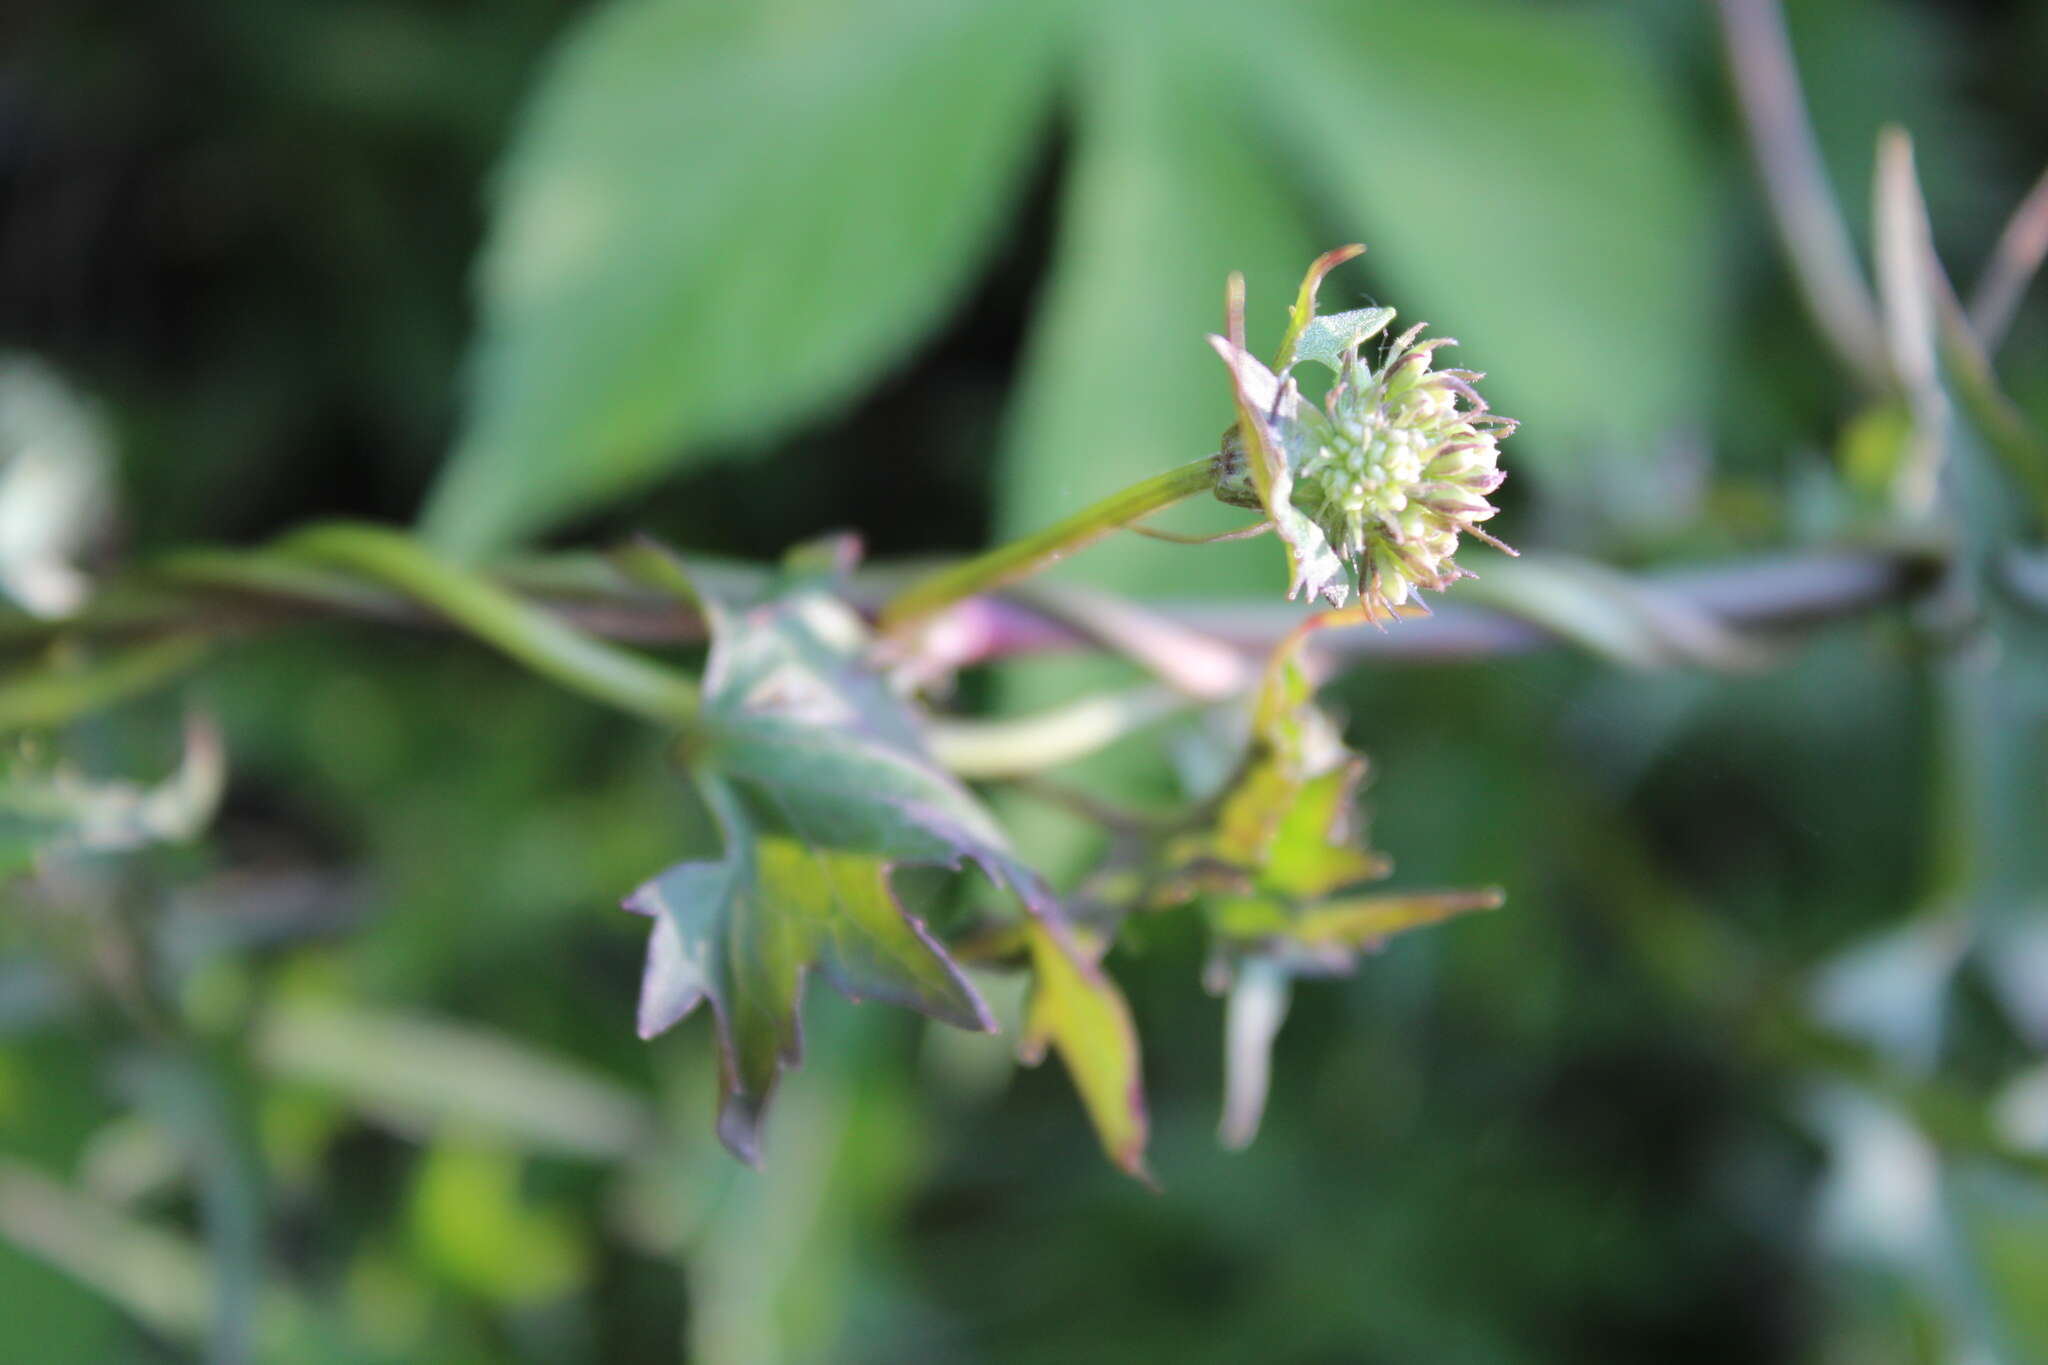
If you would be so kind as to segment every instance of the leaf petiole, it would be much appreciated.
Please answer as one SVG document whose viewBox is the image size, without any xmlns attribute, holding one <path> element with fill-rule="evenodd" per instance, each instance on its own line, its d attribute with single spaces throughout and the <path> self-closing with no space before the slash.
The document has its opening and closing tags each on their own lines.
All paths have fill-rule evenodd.
<svg viewBox="0 0 2048 1365">
<path fill-rule="evenodd" d="M 886 605 L 879 620 L 884 633 L 905 632 L 953 604 L 1036 573 L 1090 543 L 1166 507 L 1214 487 L 1218 474 L 1216 458 L 1207 456 L 1137 483 L 1045 528 L 915 582 Z"/>
</svg>

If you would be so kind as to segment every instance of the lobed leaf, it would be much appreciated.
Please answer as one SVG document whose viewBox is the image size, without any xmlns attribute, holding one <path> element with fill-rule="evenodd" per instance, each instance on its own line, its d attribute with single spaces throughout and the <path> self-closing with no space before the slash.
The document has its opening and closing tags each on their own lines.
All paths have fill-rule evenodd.
<svg viewBox="0 0 2048 1365">
<path fill-rule="evenodd" d="M 807 975 L 814 970 L 849 999 L 881 999 L 967 1029 L 992 1029 L 989 1012 L 950 956 L 892 894 L 889 871 L 901 863 L 955 866 L 968 861 L 1024 904 L 1047 1024 L 1115 1161 L 1140 1171 L 1144 1129 L 1102 1117 L 1101 1075 L 1124 1075 L 1135 1095 L 1138 1048 L 1120 994 L 1068 936 L 1044 879 L 1015 858 L 1001 829 L 976 797 L 929 757 L 911 712 L 866 660 L 869 640 L 862 621 L 829 590 L 829 573 L 849 566 L 850 555 L 803 553 L 785 586 L 763 602 L 739 611 L 693 588 L 677 561 L 652 546 L 641 546 L 627 564 L 637 576 L 691 596 L 705 613 L 712 639 L 699 727 L 684 753 L 723 838 L 721 857 L 673 866 L 628 897 L 626 908 L 654 919 L 639 1009 L 639 1031 L 650 1038 L 709 1002 L 722 1056 L 720 1136 L 738 1157 L 758 1163 L 763 1120 L 781 1075 L 802 1060 L 801 1007 Z"/>
<path fill-rule="evenodd" d="M 1028 945 L 1035 976 L 1020 1053 L 1028 1064 L 1038 1064 L 1049 1045 L 1060 1052 L 1107 1154 L 1125 1172 L 1150 1183 L 1144 1160 L 1149 1125 L 1142 1085 L 1138 1039 L 1126 1002 L 1091 955 L 1081 951 L 1069 932 L 1040 921 L 1028 927 Z"/>
<path fill-rule="evenodd" d="M 703 781 L 726 844 L 721 859 L 674 866 L 634 892 L 624 906 L 654 920 L 637 1021 L 642 1037 L 655 1037 L 708 1000 L 716 1020 L 721 1060 L 720 1139 L 749 1164 L 759 1164 L 762 1121 L 782 1071 L 802 1061 L 800 1013 L 806 973 L 814 969 L 851 1000 L 873 998 L 915 1010 L 962 1028 L 989 1032 L 995 1026 L 984 1002 L 921 924 L 894 899 L 883 859 L 761 834 L 729 786 L 713 777 Z"/>
</svg>

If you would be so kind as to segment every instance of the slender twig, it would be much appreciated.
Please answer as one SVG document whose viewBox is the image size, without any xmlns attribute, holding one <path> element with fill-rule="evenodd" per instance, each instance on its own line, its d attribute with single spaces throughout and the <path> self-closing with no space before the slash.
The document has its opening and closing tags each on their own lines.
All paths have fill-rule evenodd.
<svg viewBox="0 0 2048 1365">
<path fill-rule="evenodd" d="M 1136 534 L 1169 543 L 1188 545 L 1209 545 L 1255 538 L 1274 530 L 1274 522 L 1269 518 L 1234 530 L 1210 534 L 1186 534 L 1166 531 L 1134 522 L 1127 528 Z"/>
<path fill-rule="evenodd" d="M 1092 754 L 1193 705 L 1188 697 L 1164 687 L 1149 684 L 1125 691 L 1090 695 L 1044 712 L 999 720 L 934 722 L 926 732 L 934 757 L 958 775 L 980 780 L 1044 771 Z"/>
<path fill-rule="evenodd" d="M 1881 338 L 1877 308 L 1857 261 L 1850 237 L 1833 194 L 1805 108 L 1781 12 L 1775 0 L 1720 0 L 1718 7 L 1737 98 L 1777 229 L 1792 266 L 1794 279 L 1819 330 L 1857 381 L 1874 392 L 1891 388 L 1891 375 Z"/>
<path fill-rule="evenodd" d="M 1233 695 L 1249 684 L 1257 669 L 1243 651 L 1200 630 L 1143 605 L 1103 592 L 1043 581 L 1017 585 L 1011 595 L 1029 607 L 1079 631 L 1102 648 L 1136 662 L 1162 682 L 1192 697 L 1211 698 Z"/>
<path fill-rule="evenodd" d="M 1972 294 L 1969 313 L 1972 328 L 1988 355 L 1997 353 L 2026 290 L 2048 255 L 2048 171 L 2044 171 L 2007 223 Z"/>
<path fill-rule="evenodd" d="M 1719 566 L 1663 569 L 1636 576 L 1661 596 L 1706 613 L 1733 627 L 1795 626 L 1858 615 L 1903 597 L 1927 579 L 1938 553 L 1929 547 L 1900 547 L 1787 552 Z M 110 639 L 170 632 L 231 633 L 354 616 L 330 599 L 310 600 L 212 587 L 199 591 L 157 594 L 61 622 L 0 613 L 0 643 L 32 648 L 60 638 Z M 1559 635 L 1511 613 L 1452 599 L 1436 607 L 1433 615 L 1383 631 L 1366 627 L 1330 632 L 1328 643 L 1345 657 L 1427 662 L 1519 653 L 1559 644 Z M 516 600 L 591 635 L 651 645 L 700 643 L 706 637 L 702 618 L 676 603 L 620 579 L 588 586 L 572 600 L 541 593 Z M 1026 600 L 994 594 L 963 604 L 974 628 L 951 662 L 961 666 L 1044 652 L 1100 647 L 1094 632 Z M 1250 654 L 1263 655 L 1303 618 L 1302 608 L 1283 604 L 1183 600 L 1147 604 L 1147 611 Z M 876 610 L 899 572 L 883 568 L 855 576 L 847 592 L 854 605 Z M 361 618 L 433 630 L 441 622 L 416 606 L 401 613 L 380 607 Z M 401 607 L 405 599 L 387 593 L 382 600 Z M 114 584 L 108 595 L 127 596 Z"/>
<path fill-rule="evenodd" d="M 902 632 L 924 621 L 951 604 L 994 589 L 1034 573 L 1115 530 L 1214 486 L 1216 473 L 1214 457 L 1207 457 L 1165 472 L 1108 497 L 1040 531 L 939 572 L 909 587 L 883 608 L 880 622 L 886 631 Z"/>
<path fill-rule="evenodd" d="M 420 600 L 536 672 L 564 686 L 626 710 L 672 723 L 689 719 L 698 707 L 697 689 L 690 677 L 575 630 L 479 575 L 438 559 L 402 533 L 371 526 L 331 524 L 296 533 L 274 552 L 286 558 L 345 567 Z"/>
</svg>

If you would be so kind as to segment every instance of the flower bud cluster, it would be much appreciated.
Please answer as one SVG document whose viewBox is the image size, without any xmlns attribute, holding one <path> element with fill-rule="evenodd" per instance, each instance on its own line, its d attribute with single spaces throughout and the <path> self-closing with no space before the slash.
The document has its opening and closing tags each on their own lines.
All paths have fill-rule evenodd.
<svg viewBox="0 0 2048 1365">
<path fill-rule="evenodd" d="M 1463 533 L 1507 549 L 1478 526 L 1498 510 L 1486 498 L 1502 483 L 1497 444 L 1514 430 L 1514 421 L 1489 412 L 1473 385 L 1482 376 L 1469 371 L 1434 368 L 1434 350 L 1452 343 L 1447 337 L 1418 342 L 1420 325 L 1395 340 L 1383 365 L 1374 373 L 1350 352 L 1325 402 L 1317 449 L 1299 469 L 1293 502 L 1317 522 L 1339 556 L 1353 568 L 1362 600 L 1386 608 L 1401 606 L 1419 589 L 1441 590 L 1467 573 L 1451 559 Z"/>
</svg>

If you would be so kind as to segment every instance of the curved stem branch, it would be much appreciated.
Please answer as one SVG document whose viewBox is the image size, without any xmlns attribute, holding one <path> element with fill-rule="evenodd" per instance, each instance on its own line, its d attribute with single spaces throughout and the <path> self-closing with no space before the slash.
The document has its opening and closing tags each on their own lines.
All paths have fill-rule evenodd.
<svg viewBox="0 0 2048 1365">
<path fill-rule="evenodd" d="M 574 629 L 478 575 L 437 558 L 403 533 L 367 525 L 328 524 L 301 531 L 282 542 L 273 553 L 287 558 L 344 566 L 423 602 L 534 671 L 562 685 L 622 709 L 670 723 L 687 721 L 698 711 L 699 691 L 690 678 Z"/>
<path fill-rule="evenodd" d="M 900 632 L 920 623 L 954 603 L 1031 575 L 1115 530 L 1214 486 L 1214 460 L 1206 457 L 1137 483 L 1048 527 L 916 582 L 886 605 L 879 620 L 883 631 Z"/>
</svg>

